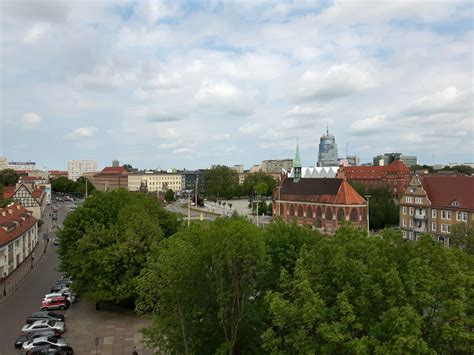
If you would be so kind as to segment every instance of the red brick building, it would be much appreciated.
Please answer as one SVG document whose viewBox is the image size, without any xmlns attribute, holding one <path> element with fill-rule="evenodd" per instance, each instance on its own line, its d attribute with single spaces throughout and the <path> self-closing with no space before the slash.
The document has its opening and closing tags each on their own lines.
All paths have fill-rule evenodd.
<svg viewBox="0 0 474 355">
<path fill-rule="evenodd" d="M 341 166 L 336 177 L 341 178 L 345 178 L 351 182 L 363 185 L 369 188 L 388 188 L 393 198 L 398 200 L 411 180 L 412 173 L 408 167 L 400 160 L 397 160 L 387 166 Z"/>
<path fill-rule="evenodd" d="M 101 172 L 93 176 L 93 184 L 98 191 L 108 191 L 115 190 L 121 188 L 128 189 L 128 174 L 126 168 L 120 167 L 108 167 L 104 168 Z"/>
<path fill-rule="evenodd" d="M 349 222 L 354 225 L 363 228 L 367 228 L 367 203 L 365 199 L 357 193 L 353 187 L 344 179 L 332 178 L 318 178 L 294 179 L 283 177 L 279 184 L 275 190 L 273 198 L 273 215 L 278 216 L 289 222 L 295 221 L 301 225 L 310 225 L 330 233 L 334 232 L 341 224 L 341 222 Z"/>
</svg>

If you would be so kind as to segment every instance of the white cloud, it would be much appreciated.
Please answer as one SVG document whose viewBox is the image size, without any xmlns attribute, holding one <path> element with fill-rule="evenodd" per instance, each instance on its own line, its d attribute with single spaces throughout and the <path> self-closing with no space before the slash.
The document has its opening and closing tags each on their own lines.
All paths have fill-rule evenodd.
<svg viewBox="0 0 474 355">
<path fill-rule="evenodd" d="M 30 113 L 25 113 L 22 117 L 21 122 L 23 127 L 30 128 L 37 126 L 41 121 L 42 120 L 40 116 L 37 114 L 33 112 L 28 112 Z"/>
<path fill-rule="evenodd" d="M 247 135 L 259 133 L 261 131 L 262 127 L 262 126 L 260 123 L 256 122 L 246 122 L 246 123 L 239 127 L 239 132 L 243 134 L 247 134 Z"/>
<path fill-rule="evenodd" d="M 23 38 L 23 42 L 28 43 L 33 43 L 39 40 L 40 39 L 49 32 L 51 28 L 50 24 L 46 23 L 37 23 L 32 26 L 25 34 Z"/>
<path fill-rule="evenodd" d="M 189 154 L 193 152 L 194 150 L 190 148 L 177 148 L 179 149 L 174 149 L 172 152 L 172 153 L 177 154 Z"/>
<path fill-rule="evenodd" d="M 67 134 L 65 138 L 69 140 L 73 140 L 90 139 L 94 137 L 96 133 L 97 129 L 94 127 L 80 127 L 71 132 Z"/>
<path fill-rule="evenodd" d="M 199 88 L 194 97 L 194 99 L 198 106 L 205 107 L 233 114 L 244 115 L 250 114 L 253 110 L 253 105 L 248 97 L 240 90 L 235 86 L 226 82 L 222 82 L 204 81 Z"/>
<path fill-rule="evenodd" d="M 223 133 L 221 134 L 217 134 L 212 137 L 212 140 L 217 141 L 222 141 L 229 140 L 231 136 L 227 133 Z"/>
<path fill-rule="evenodd" d="M 385 122 L 385 116 L 383 115 L 377 115 L 372 117 L 358 120 L 351 124 L 351 130 L 356 134 L 365 134 L 369 133 L 374 132 L 382 128 Z"/>
<path fill-rule="evenodd" d="M 317 72 L 311 70 L 305 71 L 300 80 L 301 87 L 298 91 L 297 96 L 299 98 L 311 100 L 330 100 L 345 96 L 370 88 L 374 85 L 374 81 L 368 71 L 353 67 L 346 64 L 333 66 L 324 72 L 317 71 Z"/>
</svg>

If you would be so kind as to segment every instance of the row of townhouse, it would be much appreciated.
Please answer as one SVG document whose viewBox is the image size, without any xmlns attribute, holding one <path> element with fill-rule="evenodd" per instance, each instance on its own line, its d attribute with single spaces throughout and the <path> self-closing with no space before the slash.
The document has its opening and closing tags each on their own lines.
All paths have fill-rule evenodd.
<svg viewBox="0 0 474 355">
<path fill-rule="evenodd" d="M 0 208 L 0 275 L 4 278 L 10 274 L 32 253 L 34 248 L 38 242 L 38 220 L 34 217 L 30 211 L 16 203 L 4 208 Z"/>
<path fill-rule="evenodd" d="M 411 180 L 400 199 L 400 227 L 405 238 L 412 240 L 418 240 L 422 233 L 428 233 L 446 246 L 450 246 L 450 237 L 452 226 L 457 223 L 469 223 L 474 221 L 474 176 L 448 175 L 414 175 Z"/>
</svg>

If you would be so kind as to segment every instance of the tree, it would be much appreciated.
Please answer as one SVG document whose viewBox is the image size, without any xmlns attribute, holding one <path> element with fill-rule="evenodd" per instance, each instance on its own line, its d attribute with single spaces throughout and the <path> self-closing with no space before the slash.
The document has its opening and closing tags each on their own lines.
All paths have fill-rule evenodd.
<svg viewBox="0 0 474 355">
<path fill-rule="evenodd" d="M 4 186 L 15 186 L 17 183 L 19 179 L 19 175 L 15 170 L 11 169 L 3 169 L 5 170 L 0 170 L 0 183 Z"/>
<path fill-rule="evenodd" d="M 464 222 L 458 223 L 452 226 L 451 231 L 450 239 L 450 243 L 452 247 L 458 247 L 464 251 L 469 254 L 474 255 L 474 224 L 472 221 L 465 223 Z"/>
<path fill-rule="evenodd" d="M 276 180 L 271 176 L 261 172 L 257 172 L 255 173 L 251 173 L 247 175 L 244 181 L 243 185 L 243 189 L 248 196 L 252 196 L 256 193 L 262 196 L 271 196 L 276 186 Z"/>
<path fill-rule="evenodd" d="M 209 198 L 222 198 L 231 199 L 235 194 L 238 189 L 239 183 L 238 173 L 233 169 L 226 166 L 217 165 L 208 170 L 204 171 L 204 176 L 205 196 Z"/>
<path fill-rule="evenodd" d="M 172 189 L 168 189 L 165 194 L 165 198 L 166 202 L 170 203 L 171 202 L 176 200 L 174 191 Z"/>
<path fill-rule="evenodd" d="M 125 164 L 121 167 L 126 168 L 124 169 L 128 172 L 131 172 L 133 169 L 132 165 L 130 164 Z"/>
<path fill-rule="evenodd" d="M 334 238 L 318 238 L 314 244 L 305 244 L 301 249 L 293 277 L 284 275 L 280 282 L 281 291 L 270 291 L 267 296 L 271 324 L 262 336 L 264 350 L 274 353 L 468 353 L 472 348 L 474 260 L 468 255 L 459 250 L 450 250 L 434 242 L 428 235 L 424 235 L 419 242 L 405 242 L 399 230 L 384 230 L 378 237 L 367 238 L 364 232 L 347 226 L 338 230 Z"/>
<path fill-rule="evenodd" d="M 136 296 L 135 284 L 136 278 L 145 265 L 149 251 L 162 239 L 176 232 L 178 225 L 177 217 L 163 209 L 156 200 L 150 197 L 121 190 L 116 190 L 111 192 L 97 193 L 86 200 L 84 206 L 70 213 L 65 220 L 63 229 L 59 232 L 60 246 L 59 250 L 61 270 L 75 278 L 74 288 L 87 299 L 93 301 L 108 301 L 132 305 Z"/>
</svg>

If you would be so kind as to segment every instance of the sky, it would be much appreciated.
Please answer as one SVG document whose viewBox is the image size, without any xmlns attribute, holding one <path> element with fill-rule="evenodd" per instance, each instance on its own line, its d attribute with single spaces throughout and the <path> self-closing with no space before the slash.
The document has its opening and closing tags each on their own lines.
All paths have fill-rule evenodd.
<svg viewBox="0 0 474 355">
<path fill-rule="evenodd" d="M 363 162 L 370 162 L 373 156 L 389 152 L 417 155 L 420 163 L 474 162 L 473 34 L 474 6 L 471 1 L 253 1 L 98 1 L 0 0 L 0 155 L 15 161 L 36 161 L 39 168 L 66 170 L 68 159 L 96 159 L 100 168 L 111 165 L 113 158 L 139 168 L 182 169 L 206 168 L 214 164 L 243 164 L 247 168 L 264 160 L 293 158 L 298 140 L 303 166 L 315 166 L 317 159 L 319 138 L 327 129 L 335 135 L 340 157 L 357 154 Z"/>
</svg>

